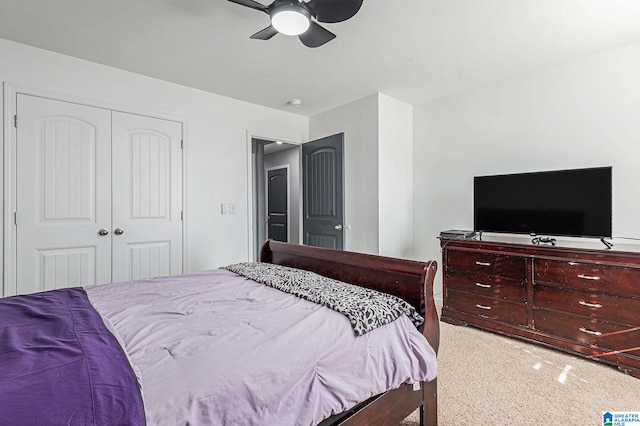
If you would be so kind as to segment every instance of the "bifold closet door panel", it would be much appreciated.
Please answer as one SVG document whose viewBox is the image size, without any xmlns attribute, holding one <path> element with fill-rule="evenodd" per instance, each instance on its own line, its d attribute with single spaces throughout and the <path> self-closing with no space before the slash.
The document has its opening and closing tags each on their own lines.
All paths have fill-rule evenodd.
<svg viewBox="0 0 640 426">
<path fill-rule="evenodd" d="M 178 274 L 182 274 L 182 151 L 181 147 L 182 133 L 182 123 L 114 111 L 112 132 L 113 150 L 112 179 L 113 190 L 113 281 L 122 281 Z"/>
<path fill-rule="evenodd" d="M 27 95 L 18 94 L 16 99 L 18 122 L 16 138 L 16 175 L 15 197 L 16 215 L 15 238 L 16 243 L 15 262 L 17 295 L 72 286 L 111 282 L 111 233 L 111 213 L 111 111 L 93 107 Z"/>
<path fill-rule="evenodd" d="M 17 121 L 15 169 L 15 203 L 16 219 L 15 232 L 9 238 L 15 242 L 15 255 L 11 258 L 15 268 L 15 287 L 5 295 L 30 293 L 67 287 L 122 281 L 182 273 L 182 123 L 18 93 L 16 98 Z"/>
</svg>

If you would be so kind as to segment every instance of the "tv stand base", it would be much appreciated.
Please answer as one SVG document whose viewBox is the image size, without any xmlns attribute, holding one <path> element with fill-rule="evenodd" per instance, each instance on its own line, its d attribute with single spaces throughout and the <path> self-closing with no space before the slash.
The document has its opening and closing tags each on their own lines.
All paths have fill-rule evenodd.
<svg viewBox="0 0 640 426">
<path fill-rule="evenodd" d="M 550 244 L 554 246 L 558 243 L 557 242 L 555 238 L 545 237 L 535 237 L 532 239 L 532 243 L 535 244 L 547 243 Z"/>
<path fill-rule="evenodd" d="M 607 249 L 611 249 L 613 246 L 613 244 L 605 240 L 605 238 L 601 238 L 600 241 L 605 245 Z"/>
</svg>

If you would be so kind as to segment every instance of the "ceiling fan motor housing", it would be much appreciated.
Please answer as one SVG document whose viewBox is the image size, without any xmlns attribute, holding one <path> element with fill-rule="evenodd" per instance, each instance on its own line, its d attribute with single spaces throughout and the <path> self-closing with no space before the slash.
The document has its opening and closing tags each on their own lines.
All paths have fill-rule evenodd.
<svg viewBox="0 0 640 426">
<path fill-rule="evenodd" d="M 296 0 L 277 0 L 269 8 L 269 12 L 271 19 L 271 24 L 281 33 L 288 35 L 298 35 L 305 32 L 309 27 L 313 15 L 304 2 L 299 2 Z"/>
</svg>

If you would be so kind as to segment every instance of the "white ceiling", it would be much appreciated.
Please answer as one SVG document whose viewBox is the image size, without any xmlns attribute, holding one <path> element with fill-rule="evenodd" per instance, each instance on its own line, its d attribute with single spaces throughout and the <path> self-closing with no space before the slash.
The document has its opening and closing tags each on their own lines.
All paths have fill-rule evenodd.
<svg viewBox="0 0 640 426">
<path fill-rule="evenodd" d="M 278 35 L 268 41 L 250 40 L 248 36 L 270 24 L 268 15 L 224 0 L 0 0 L 0 37 L 273 108 L 310 116 L 378 92 L 386 94 L 413 105 L 454 93 L 506 79 L 640 39 L 640 0 L 365 0 L 357 15 L 344 23 L 322 24 L 338 37 L 320 48 L 305 48 L 297 38 Z M 297 108 L 286 104 L 290 98 L 301 98 L 304 104 Z"/>
</svg>

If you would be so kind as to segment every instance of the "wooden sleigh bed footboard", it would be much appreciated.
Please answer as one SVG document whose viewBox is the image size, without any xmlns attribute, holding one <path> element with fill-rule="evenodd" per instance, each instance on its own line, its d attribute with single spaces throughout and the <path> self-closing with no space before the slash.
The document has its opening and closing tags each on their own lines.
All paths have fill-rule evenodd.
<svg viewBox="0 0 640 426">
<path fill-rule="evenodd" d="M 439 342 L 439 322 L 433 294 L 433 282 L 437 268 L 436 261 L 420 262 L 365 254 L 284 243 L 269 240 L 262 246 L 260 261 L 308 270 L 331 278 L 398 296 L 413 305 L 425 318 L 422 333 L 437 353 Z M 349 411 L 329 418 L 322 422 L 320 426 L 337 425 L 347 426 L 366 425 L 397 425 L 411 413 L 420 407 L 420 423 L 430 426 L 437 426 L 437 378 L 429 382 L 422 382 L 419 390 L 415 390 L 413 385 L 408 384 L 376 396 L 358 405 Z"/>
</svg>

